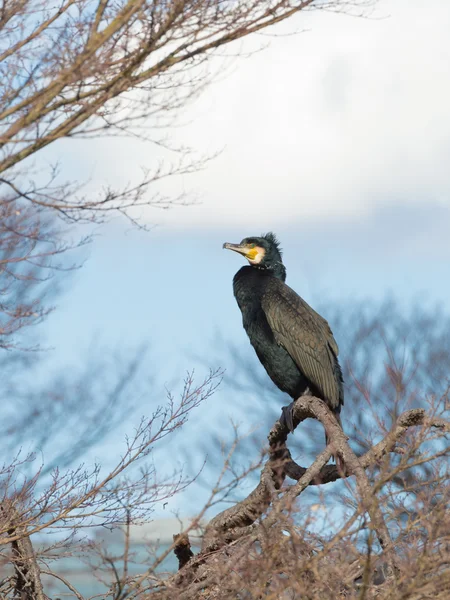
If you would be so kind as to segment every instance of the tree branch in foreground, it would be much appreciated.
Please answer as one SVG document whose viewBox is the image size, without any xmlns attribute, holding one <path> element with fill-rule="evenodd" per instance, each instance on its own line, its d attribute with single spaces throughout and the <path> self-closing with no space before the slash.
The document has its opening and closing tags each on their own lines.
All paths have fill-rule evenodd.
<svg viewBox="0 0 450 600">
<path fill-rule="evenodd" d="M 269 459 L 262 470 L 259 483 L 247 497 L 232 507 L 225 510 L 212 519 L 206 528 L 201 552 L 187 562 L 180 563 L 180 568 L 185 567 L 173 580 L 174 585 L 185 584 L 190 580 L 206 582 L 198 571 L 207 572 L 205 566 L 218 550 L 225 545 L 232 549 L 238 540 L 252 542 L 263 539 L 265 533 L 282 519 L 282 513 L 290 508 L 294 499 L 310 485 L 321 485 L 355 475 L 362 511 L 370 514 L 370 528 L 375 532 L 392 568 L 396 567 L 390 536 L 376 497 L 376 490 L 369 480 L 364 470 L 379 463 L 382 457 L 395 450 L 396 444 L 409 428 L 416 426 L 428 426 L 450 433 L 450 423 L 444 419 L 430 417 L 424 409 L 408 410 L 399 416 L 395 425 L 386 437 L 362 456 L 357 457 L 349 446 L 347 438 L 337 422 L 333 414 L 322 400 L 311 396 L 303 396 L 296 400 L 293 407 L 294 429 L 306 418 L 315 418 L 323 424 L 331 443 L 308 468 L 301 467 L 293 460 L 287 446 L 288 429 L 278 419 L 269 433 Z M 339 454 L 345 461 L 345 473 L 333 465 L 326 464 L 333 454 Z M 282 493 L 278 491 L 287 476 L 298 482 Z M 260 524 L 256 524 L 257 520 L 265 515 L 269 508 L 272 508 Z M 183 545 L 187 544 L 186 535 L 181 538 Z M 181 549 L 176 547 L 177 556 Z"/>
</svg>

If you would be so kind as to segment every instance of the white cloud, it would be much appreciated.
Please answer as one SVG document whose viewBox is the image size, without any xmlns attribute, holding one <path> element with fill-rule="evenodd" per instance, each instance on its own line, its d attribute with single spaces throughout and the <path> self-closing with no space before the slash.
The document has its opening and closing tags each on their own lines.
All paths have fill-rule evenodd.
<svg viewBox="0 0 450 600">
<path fill-rule="evenodd" d="M 377 202 L 439 202 L 450 204 L 450 178 L 448 166 L 450 157 L 450 4 L 445 0 L 436 0 L 425 5 L 419 0 L 386 0 L 380 2 L 373 19 L 361 19 L 321 12 L 302 13 L 276 29 L 273 33 L 284 33 L 299 28 L 308 28 L 304 34 L 273 39 L 269 48 L 245 60 L 236 59 L 231 74 L 211 86 L 184 116 L 193 123 L 174 132 L 176 139 L 203 152 L 225 149 L 203 172 L 182 179 L 180 186 L 200 192 L 203 205 L 161 213 L 148 212 L 148 220 L 186 226 L 240 224 L 258 229 L 329 214 L 343 218 L 360 213 L 368 214 Z M 130 180 L 136 165 L 151 165 L 155 157 L 154 148 L 130 141 L 112 144 L 108 141 L 96 146 L 97 178 Z M 180 183 L 173 182 L 168 189 L 175 190 Z"/>
</svg>

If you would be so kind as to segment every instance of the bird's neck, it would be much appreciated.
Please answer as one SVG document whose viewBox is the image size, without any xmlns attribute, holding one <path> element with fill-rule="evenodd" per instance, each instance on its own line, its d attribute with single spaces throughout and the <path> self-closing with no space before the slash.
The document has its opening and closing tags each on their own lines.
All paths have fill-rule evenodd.
<svg viewBox="0 0 450 600">
<path fill-rule="evenodd" d="M 286 269 L 281 261 L 273 261 L 268 264 L 260 265 L 254 265 L 253 268 L 258 269 L 264 271 L 269 275 L 273 276 L 279 279 L 285 283 L 286 277 Z"/>
</svg>

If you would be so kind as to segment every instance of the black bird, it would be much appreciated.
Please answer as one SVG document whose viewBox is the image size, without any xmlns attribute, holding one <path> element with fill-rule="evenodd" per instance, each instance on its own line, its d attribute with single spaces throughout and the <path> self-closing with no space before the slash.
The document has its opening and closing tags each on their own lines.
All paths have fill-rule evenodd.
<svg viewBox="0 0 450 600">
<path fill-rule="evenodd" d="M 291 396 L 294 400 L 307 392 L 324 400 L 340 422 L 340 412 L 344 399 L 342 372 L 338 360 L 338 347 L 327 321 L 316 312 L 293 290 L 285 283 L 286 269 L 282 262 L 282 254 L 276 237 L 272 232 L 260 237 L 247 237 L 240 244 L 225 243 L 223 247 L 237 252 L 246 257 L 251 265 L 240 268 L 233 280 L 234 294 L 243 317 L 243 325 L 260 361 L 277 387 Z M 292 432 L 292 405 L 283 411 L 285 423 Z"/>
</svg>

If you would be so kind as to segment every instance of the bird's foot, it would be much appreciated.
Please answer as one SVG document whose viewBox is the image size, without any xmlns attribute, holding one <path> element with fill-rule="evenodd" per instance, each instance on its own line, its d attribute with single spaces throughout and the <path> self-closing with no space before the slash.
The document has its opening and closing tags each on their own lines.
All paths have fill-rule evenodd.
<svg viewBox="0 0 450 600">
<path fill-rule="evenodd" d="M 292 402 L 287 406 L 282 406 L 282 414 L 280 418 L 280 422 L 282 426 L 288 429 L 291 434 L 294 430 L 293 413 L 294 402 Z"/>
</svg>

